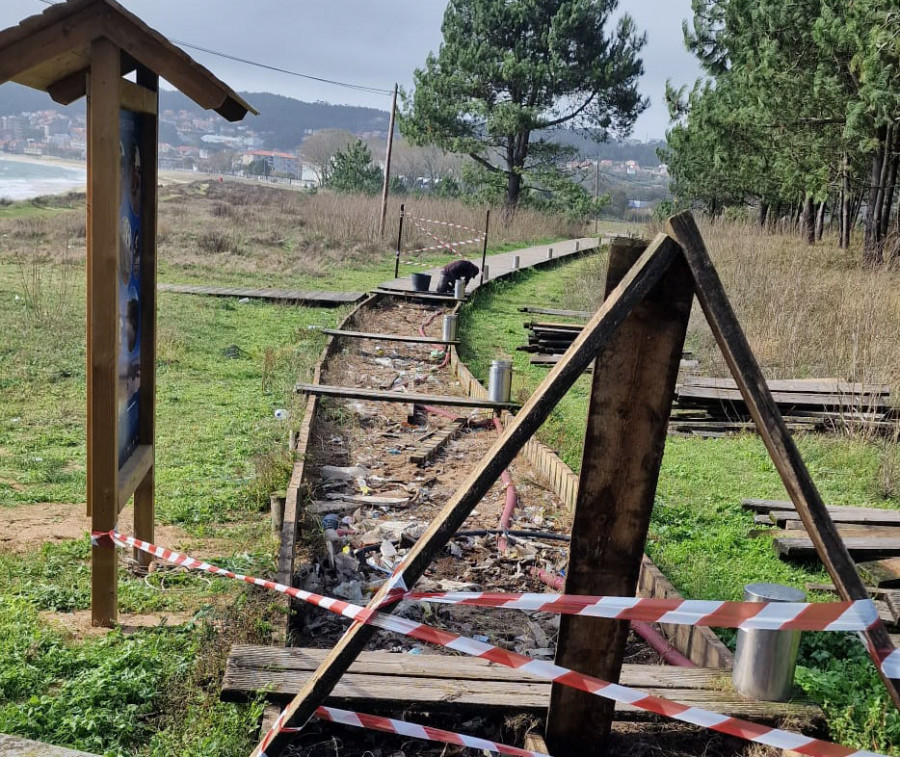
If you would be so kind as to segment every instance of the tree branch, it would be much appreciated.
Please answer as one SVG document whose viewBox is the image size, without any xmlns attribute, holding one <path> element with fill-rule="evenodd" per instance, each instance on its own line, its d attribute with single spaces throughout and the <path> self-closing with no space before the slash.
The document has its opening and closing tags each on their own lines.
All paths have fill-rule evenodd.
<svg viewBox="0 0 900 757">
<path fill-rule="evenodd" d="M 589 106 L 594 99 L 597 93 L 595 92 L 590 95 L 590 96 L 581 106 L 571 113 L 554 120 L 547 122 L 535 127 L 537 130 L 551 128 L 571 120 L 579 115 Z"/>
<path fill-rule="evenodd" d="M 469 157 L 490 171 L 494 173 L 507 173 L 476 153 L 469 153 Z"/>
</svg>

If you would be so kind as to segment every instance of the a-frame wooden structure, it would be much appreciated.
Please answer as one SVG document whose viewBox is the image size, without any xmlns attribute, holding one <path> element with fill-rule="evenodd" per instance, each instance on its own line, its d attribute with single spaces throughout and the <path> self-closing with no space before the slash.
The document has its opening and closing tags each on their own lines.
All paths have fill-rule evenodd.
<svg viewBox="0 0 900 757">
<path fill-rule="evenodd" d="M 565 593 L 634 596 L 655 494 L 679 360 L 693 300 L 696 295 L 776 468 L 841 596 L 846 600 L 868 599 L 867 592 L 779 412 L 723 288 L 692 215 L 683 214 L 670 219 L 666 230 L 645 251 L 642 245 L 615 245 L 611 251 L 606 300 L 573 344 L 403 560 L 394 579 L 371 600 L 368 609 L 378 609 L 392 585 L 411 588 L 501 474 L 591 362 L 596 360 Z M 549 747 L 557 757 L 604 753 L 613 709 L 589 695 L 555 685 L 546 729 Z M 556 663 L 610 681 L 619 680 L 628 621 L 563 616 Z M 281 726 L 302 725 L 311 717 L 374 634 L 374 625 L 353 624 L 286 709 Z M 866 634 L 869 650 L 896 706 L 900 707 L 899 680 L 887 678 L 879 663 L 894 650 L 886 629 L 880 621 Z M 279 755 L 292 736 L 273 730 L 253 752 L 254 757 Z"/>
<path fill-rule="evenodd" d="M 154 517 L 156 306 L 156 252 L 159 77 L 164 78 L 203 108 L 214 110 L 232 122 L 255 110 L 213 74 L 113 0 L 67 0 L 0 33 L 0 83 L 12 81 L 48 92 L 54 100 L 65 105 L 87 95 L 88 137 L 87 254 L 87 340 L 88 408 L 87 445 L 87 502 L 93 533 L 107 533 L 115 527 L 120 510 L 134 497 L 136 536 L 153 541 Z M 92 620 L 95 625 L 111 625 L 117 618 L 116 549 L 109 539 L 96 539 L 92 551 Z"/>
</svg>

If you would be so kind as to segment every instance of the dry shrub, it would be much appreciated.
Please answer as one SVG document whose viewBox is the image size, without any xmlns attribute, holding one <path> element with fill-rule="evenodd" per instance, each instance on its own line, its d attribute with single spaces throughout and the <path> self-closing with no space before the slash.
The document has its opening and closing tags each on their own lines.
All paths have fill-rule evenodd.
<svg viewBox="0 0 900 757">
<path fill-rule="evenodd" d="M 734 309 L 768 378 L 836 377 L 850 381 L 889 384 L 895 397 L 900 391 L 900 272 L 888 270 L 865 270 L 860 265 L 857 251 L 841 251 L 831 239 L 812 247 L 793 237 L 766 234 L 750 224 L 702 224 L 703 234 Z M 704 371 L 724 375 L 726 369 L 699 310 L 691 324 L 691 333 L 701 346 Z"/>
</svg>

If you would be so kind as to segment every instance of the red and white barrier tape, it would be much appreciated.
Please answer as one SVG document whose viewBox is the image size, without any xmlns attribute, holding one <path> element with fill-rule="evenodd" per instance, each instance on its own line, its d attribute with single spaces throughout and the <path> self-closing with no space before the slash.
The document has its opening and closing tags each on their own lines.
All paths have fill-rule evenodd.
<svg viewBox="0 0 900 757">
<path fill-rule="evenodd" d="M 319 719 L 340 724 L 431 741 L 519 757 L 550 757 L 546 754 L 522 749 L 489 740 L 412 723 L 406 721 L 359 713 L 323 706 L 317 709 L 315 715 Z M 283 732 L 291 733 L 300 732 L 302 728 L 281 728 Z"/>
<path fill-rule="evenodd" d="M 367 623 L 386 630 L 525 672 L 531 675 L 656 714 L 758 743 L 820 757 L 886 757 L 875 752 L 851 749 L 822 740 L 685 705 L 632 688 L 612 683 L 565 668 L 549 662 L 535 659 L 466 637 L 402 618 L 265 580 L 236 574 L 210 564 L 113 531 L 92 535 L 92 543 L 100 544 L 107 540 L 123 546 L 136 548 L 178 565 L 232 578 L 290 595 L 357 622 Z M 283 712 L 261 742 L 261 753 L 286 724 Z M 392 580 L 401 590 L 388 595 L 382 605 L 400 600 L 407 593 L 402 585 L 402 573 L 398 570 Z M 889 677 L 896 677 L 900 671 L 884 668 Z M 882 665 L 897 656 L 889 654 Z"/>
<path fill-rule="evenodd" d="M 482 230 L 467 226 L 439 220 L 427 219 L 406 214 L 405 217 L 415 223 L 417 221 L 425 223 L 441 225 L 461 229 L 468 230 L 477 233 L 481 233 Z"/>
<path fill-rule="evenodd" d="M 871 600 L 825 603 L 764 603 L 584 596 L 543 593 L 510 594 L 470 592 L 418 593 L 412 592 L 403 597 L 414 601 L 475 606 L 672 624 L 735 628 L 747 630 L 863 631 L 872 627 L 878 620 L 877 608 Z"/>
<path fill-rule="evenodd" d="M 484 241 L 483 237 L 458 242 L 448 243 L 410 250 L 405 254 L 414 254 L 416 253 L 450 249 L 450 251 L 455 252 L 454 247 L 460 247 L 480 243 Z"/>
</svg>

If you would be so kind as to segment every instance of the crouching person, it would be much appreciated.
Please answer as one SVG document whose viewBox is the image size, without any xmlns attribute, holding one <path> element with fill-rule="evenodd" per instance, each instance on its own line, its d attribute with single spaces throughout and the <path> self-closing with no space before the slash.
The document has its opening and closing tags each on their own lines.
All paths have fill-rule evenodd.
<svg viewBox="0 0 900 757">
<path fill-rule="evenodd" d="M 479 274 L 479 268 L 468 260 L 458 260 L 450 263 L 443 267 L 441 279 L 437 291 L 439 293 L 453 293 L 455 282 L 459 280 L 464 280 L 467 285 L 470 280 Z"/>
</svg>

